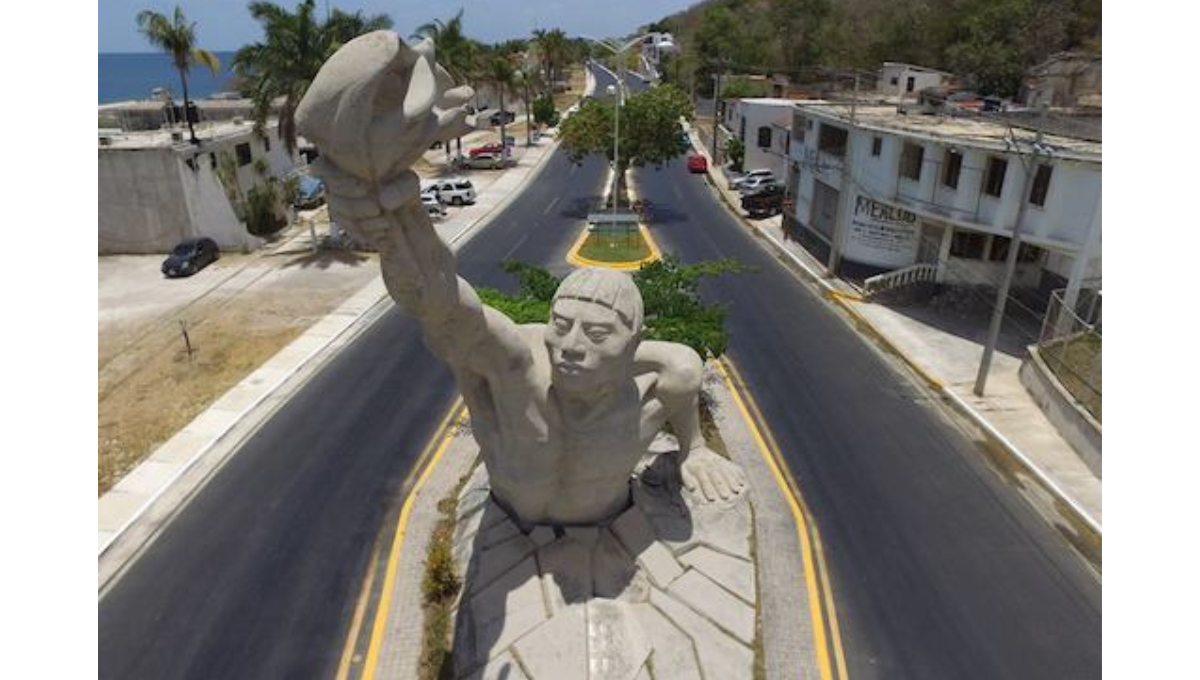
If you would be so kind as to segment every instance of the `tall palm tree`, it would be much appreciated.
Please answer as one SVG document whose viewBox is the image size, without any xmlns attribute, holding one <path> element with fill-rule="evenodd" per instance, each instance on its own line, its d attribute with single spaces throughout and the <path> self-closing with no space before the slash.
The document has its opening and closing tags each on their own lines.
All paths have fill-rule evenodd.
<svg viewBox="0 0 1200 680">
<path fill-rule="evenodd" d="M 549 89 L 547 93 L 552 95 L 555 83 L 561 79 L 562 71 L 568 57 L 568 43 L 565 33 L 560 29 L 556 28 L 548 31 L 538 30 L 534 32 L 535 38 L 546 74 L 546 83 Z"/>
<path fill-rule="evenodd" d="M 189 112 L 190 108 L 187 78 L 191 65 L 198 63 L 206 66 L 215 74 L 219 72 L 220 66 L 219 61 L 214 54 L 195 45 L 195 22 L 189 22 L 180 7 L 176 6 L 172 19 L 168 19 L 165 15 L 151 10 L 145 10 L 138 13 L 136 20 L 139 30 L 151 44 L 170 54 L 174 65 L 180 74 L 184 104 L 184 116 L 188 125 L 191 143 L 199 144 Z"/>
<path fill-rule="evenodd" d="M 279 99 L 279 134 L 288 152 L 294 154 L 297 147 L 297 134 L 294 116 L 296 108 L 325 61 L 344 43 L 363 33 L 392 27 L 391 19 L 385 15 L 365 17 L 359 12 L 348 14 L 336 9 L 324 23 L 315 17 L 315 0 L 301 0 L 294 14 L 271 2 L 255 1 L 247 5 L 251 16 L 261 24 L 264 32 L 264 40 L 243 47 L 235 54 L 233 62 L 234 71 L 243 81 L 243 93 L 253 100 L 255 125 L 261 133 L 274 105 Z"/>
<path fill-rule="evenodd" d="M 509 58 L 492 52 L 487 56 L 485 64 L 486 69 L 483 73 L 484 80 L 494 88 L 499 99 L 500 127 L 500 133 L 502 148 L 506 148 L 506 119 L 503 113 L 506 111 L 504 99 L 506 93 L 514 91 L 516 83 L 516 70 Z"/>
</svg>

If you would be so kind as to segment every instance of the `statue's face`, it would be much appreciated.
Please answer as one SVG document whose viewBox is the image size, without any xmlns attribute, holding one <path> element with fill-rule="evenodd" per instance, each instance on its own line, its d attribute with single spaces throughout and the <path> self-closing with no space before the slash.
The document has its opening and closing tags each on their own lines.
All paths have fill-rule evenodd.
<svg viewBox="0 0 1200 680">
<path fill-rule="evenodd" d="M 621 320 L 616 312 L 606 306 L 583 300 L 560 298 L 554 303 L 544 336 L 552 367 L 552 383 L 557 388 L 571 394 L 582 394 L 595 391 L 609 384 L 627 377 L 631 368 L 636 336 Z"/>
</svg>

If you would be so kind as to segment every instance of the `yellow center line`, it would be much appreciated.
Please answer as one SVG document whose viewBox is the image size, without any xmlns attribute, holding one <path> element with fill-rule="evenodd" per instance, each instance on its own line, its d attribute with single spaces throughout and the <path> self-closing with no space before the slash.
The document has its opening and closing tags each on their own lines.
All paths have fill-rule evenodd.
<svg viewBox="0 0 1200 680">
<path fill-rule="evenodd" d="M 373 680 L 382 646 L 391 601 L 394 591 L 397 572 L 410 513 L 416 497 L 452 441 L 455 429 L 451 426 L 461 423 L 465 418 L 461 395 L 454 402 L 426 447 L 426 454 L 436 443 L 436 448 L 413 488 L 408 494 L 401 510 L 389 555 L 380 599 L 376 607 L 368 650 L 361 680 Z M 420 469 L 420 460 L 414 470 Z"/>
<path fill-rule="evenodd" d="M 806 586 L 809 593 L 809 607 L 819 670 L 822 678 L 829 680 L 833 677 L 829 649 L 831 645 L 839 679 L 848 679 L 834 602 L 817 530 L 809 524 L 798 490 L 794 490 L 776 461 L 778 447 L 766 423 L 748 391 L 744 393 L 749 405 L 742 398 L 742 391 L 736 386 L 745 384 L 731 360 L 726 357 L 715 362 L 716 367 L 729 389 L 769 469 L 787 498 L 797 529 L 797 535 L 801 545 Z M 829 615 L 830 640 L 826 637 L 825 622 L 822 610 Z M 761 423 L 771 446 L 767 442 L 757 423 Z M 814 562 L 819 563 L 820 579 L 817 575 L 818 568 Z M 757 419 L 751 415 L 751 409 L 757 415 Z"/>
</svg>

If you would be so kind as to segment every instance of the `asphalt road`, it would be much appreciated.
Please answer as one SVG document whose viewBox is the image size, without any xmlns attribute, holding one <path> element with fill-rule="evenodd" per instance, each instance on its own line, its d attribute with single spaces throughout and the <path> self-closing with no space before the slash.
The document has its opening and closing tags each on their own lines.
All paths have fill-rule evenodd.
<svg viewBox="0 0 1200 680">
<path fill-rule="evenodd" d="M 334 674 L 373 543 L 402 499 L 400 486 L 456 394 L 451 373 L 422 346 L 415 322 L 393 308 L 322 370 L 242 447 L 98 602 L 98 677 L 116 680 L 328 678 Z M 570 267 L 562 258 L 578 234 L 590 204 L 598 201 L 607 166 L 599 156 L 576 167 L 557 151 L 538 179 L 458 252 L 460 272 L 475 285 L 515 290 L 515 281 L 497 267 L 508 256 L 564 272 Z"/>
<path fill-rule="evenodd" d="M 758 273 L 727 276 L 701 286 L 705 298 L 728 305 L 729 353 L 755 397 L 816 520 L 824 543 L 851 678 L 991 678 L 1044 679 L 1099 678 L 1101 673 L 1101 587 L 1094 574 L 998 474 L 986 466 L 977 447 L 934 410 L 916 389 L 755 240 L 749 230 L 728 214 L 702 175 L 690 175 L 680 160 L 666 168 L 636 170 L 635 185 L 650 207 L 650 228 L 661 248 L 688 262 L 730 257 L 759 268 Z"/>
<path fill-rule="evenodd" d="M 661 246 L 688 261 L 733 256 L 761 270 L 704 285 L 705 295 L 730 304 L 731 353 L 762 409 L 822 531 L 852 678 L 1092 678 L 1100 676 L 1100 588 L 1094 577 L 1003 480 L 984 465 L 972 444 L 931 410 L 914 390 L 725 213 L 701 177 L 688 175 L 680 160 L 667 169 L 637 171 L 638 188 L 651 205 L 652 229 Z M 333 675 L 372 544 L 401 500 L 400 485 L 455 394 L 450 372 L 426 352 L 411 320 L 393 309 L 328 365 L 227 463 L 99 602 L 99 678 L 326 678 Z M 472 283 L 512 289 L 513 282 L 495 266 L 506 256 L 567 270 L 562 258 L 605 177 L 604 162 L 595 158 L 575 168 L 558 152 L 536 182 L 459 252 L 460 270 Z M 598 72 L 600 92 L 609 79 Z"/>
</svg>

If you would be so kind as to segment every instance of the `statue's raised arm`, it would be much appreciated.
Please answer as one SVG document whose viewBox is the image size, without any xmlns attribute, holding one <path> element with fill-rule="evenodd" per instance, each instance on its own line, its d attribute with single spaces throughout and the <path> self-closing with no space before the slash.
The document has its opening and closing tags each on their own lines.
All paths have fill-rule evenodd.
<svg viewBox="0 0 1200 680">
<path fill-rule="evenodd" d="M 432 41 L 426 40 L 410 48 L 392 31 L 378 31 L 358 37 L 344 46 L 324 64 L 296 111 L 297 130 L 321 152 L 312 170 L 325 181 L 331 218 L 354 237 L 378 249 L 387 290 L 397 303 L 422 323 L 425 340 L 432 351 L 455 368 L 483 371 L 505 353 L 528 351 L 516 336 L 515 326 L 504 316 L 482 305 L 470 285 L 458 276 L 453 252 L 440 240 L 420 200 L 419 179 L 410 167 L 435 141 L 452 139 L 473 129 L 462 105 L 473 95 L 470 87 L 454 87 L 448 72 L 436 64 Z"/>
</svg>

